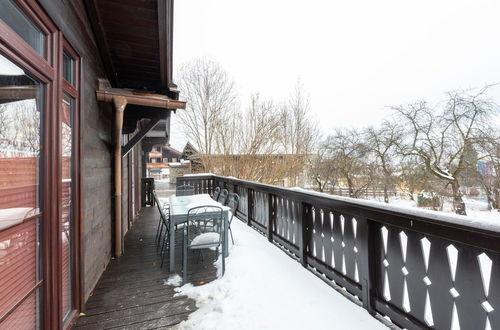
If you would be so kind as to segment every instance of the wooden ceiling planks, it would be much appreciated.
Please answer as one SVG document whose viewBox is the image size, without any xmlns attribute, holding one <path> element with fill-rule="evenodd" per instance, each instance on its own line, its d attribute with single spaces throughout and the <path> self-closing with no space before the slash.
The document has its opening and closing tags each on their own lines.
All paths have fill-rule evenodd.
<svg viewBox="0 0 500 330">
<path fill-rule="evenodd" d="M 178 92 L 175 85 L 172 81 L 172 42 L 173 20 L 173 0 L 84 0 L 93 27 L 110 83 L 113 87 L 143 90 L 166 95 L 174 99 L 178 99 Z"/>
</svg>

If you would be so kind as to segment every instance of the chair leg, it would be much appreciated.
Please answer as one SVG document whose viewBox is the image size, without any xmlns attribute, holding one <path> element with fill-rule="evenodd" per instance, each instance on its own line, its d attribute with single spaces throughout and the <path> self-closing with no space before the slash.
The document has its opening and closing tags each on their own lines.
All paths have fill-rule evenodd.
<svg viewBox="0 0 500 330">
<path fill-rule="evenodd" d="M 167 228 L 166 233 L 166 234 L 163 240 L 162 247 L 160 251 L 160 256 L 163 256 L 164 252 L 165 249 L 167 245 L 167 241 L 169 236 L 169 231 Z"/>
<path fill-rule="evenodd" d="M 229 232 L 231 237 L 232 245 L 234 245 L 234 240 L 232 230 L 230 226 L 229 227 Z"/>
<path fill-rule="evenodd" d="M 161 224 L 160 232 L 158 241 L 157 242 L 157 246 L 156 250 L 158 251 L 158 249 L 160 245 L 161 240 L 161 236 L 163 232 L 163 224 Z"/>
<path fill-rule="evenodd" d="M 224 249 L 222 249 L 222 276 L 224 275 L 225 271 L 225 262 Z"/>
<path fill-rule="evenodd" d="M 183 236 L 183 282 L 184 284 L 187 283 L 187 257 L 188 259 L 187 252 L 187 240 L 184 234 Z"/>
<path fill-rule="evenodd" d="M 168 245 L 168 248 L 165 249 L 165 253 L 166 251 L 168 256 L 169 245 L 169 231 L 167 230 L 166 236 L 164 242 L 164 246 L 167 247 Z M 160 252 L 161 262 L 160 268 L 162 268 L 165 258 L 165 254 L 161 253 Z M 162 253 L 163 251 L 163 246 L 162 248 Z"/>
<path fill-rule="evenodd" d="M 161 218 L 160 218 L 157 229 L 155 241 L 156 243 L 158 239 L 158 236 L 161 224 Z"/>
</svg>

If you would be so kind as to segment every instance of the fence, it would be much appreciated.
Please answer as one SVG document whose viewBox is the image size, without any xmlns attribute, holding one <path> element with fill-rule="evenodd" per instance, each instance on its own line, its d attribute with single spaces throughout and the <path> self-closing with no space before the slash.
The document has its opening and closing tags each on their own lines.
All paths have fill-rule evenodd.
<svg viewBox="0 0 500 330">
<path fill-rule="evenodd" d="M 500 329 L 500 224 L 487 224 L 451 215 L 441 215 L 418 210 L 406 210 L 367 201 L 363 201 L 280 187 L 213 175 L 192 175 L 178 178 L 177 185 L 188 184 L 195 186 L 195 193 L 212 193 L 214 187 L 219 186 L 240 194 L 240 204 L 236 215 L 253 227 L 265 234 L 270 242 L 279 245 L 302 264 L 333 286 L 340 286 L 356 299 L 373 315 L 377 314 L 387 318 L 400 327 L 410 329 Z"/>
</svg>

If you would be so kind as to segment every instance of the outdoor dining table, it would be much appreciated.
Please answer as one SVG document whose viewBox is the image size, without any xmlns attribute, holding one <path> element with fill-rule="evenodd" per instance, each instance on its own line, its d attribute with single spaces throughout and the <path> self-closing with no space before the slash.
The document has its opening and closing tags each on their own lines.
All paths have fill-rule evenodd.
<svg viewBox="0 0 500 330">
<path fill-rule="evenodd" d="M 170 241 L 169 268 L 170 272 L 174 272 L 175 262 L 175 226 L 183 223 L 187 221 L 187 215 L 189 210 L 194 207 L 209 205 L 222 207 L 224 228 L 223 235 L 223 246 L 224 244 L 223 253 L 226 258 L 228 254 L 228 234 L 227 236 L 229 213 L 230 208 L 226 206 L 223 206 L 219 203 L 215 201 L 207 194 L 197 194 L 199 195 L 179 196 L 174 195 L 170 197 Z"/>
</svg>

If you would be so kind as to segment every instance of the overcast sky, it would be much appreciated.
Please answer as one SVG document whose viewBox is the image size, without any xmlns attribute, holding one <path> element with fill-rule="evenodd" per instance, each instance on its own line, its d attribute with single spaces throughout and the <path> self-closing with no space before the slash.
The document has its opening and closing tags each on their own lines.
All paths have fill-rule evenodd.
<svg viewBox="0 0 500 330">
<path fill-rule="evenodd" d="M 500 0 L 413 0 L 340 0 L 176 0 L 175 5 L 174 48 L 174 66 L 198 57 L 207 57 L 217 61 L 230 73 L 237 85 L 241 103 L 245 106 L 250 93 L 255 92 L 278 101 L 287 98 L 299 77 L 309 95 L 312 113 L 319 121 L 322 131 L 326 134 L 337 126 L 360 127 L 379 122 L 381 118 L 389 114 L 388 106 L 424 99 L 431 101 L 443 100 L 445 91 L 475 87 L 500 82 Z M 180 148 L 185 141 L 174 131 L 172 145 Z M 500 87 L 495 87 L 490 95 L 500 101 Z"/>
</svg>

